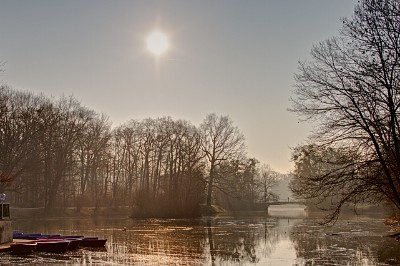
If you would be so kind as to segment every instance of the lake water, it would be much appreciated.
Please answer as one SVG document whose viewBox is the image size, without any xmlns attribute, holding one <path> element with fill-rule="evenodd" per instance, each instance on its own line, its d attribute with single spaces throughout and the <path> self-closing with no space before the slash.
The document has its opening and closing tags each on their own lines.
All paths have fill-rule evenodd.
<svg viewBox="0 0 400 266">
<path fill-rule="evenodd" d="M 316 217 L 311 217 L 300 208 L 270 208 L 268 216 L 262 213 L 242 214 L 194 219 L 140 219 L 118 218 L 75 219 L 17 220 L 13 222 L 14 229 L 26 233 L 34 233 L 97 236 L 108 239 L 105 249 L 83 249 L 63 254 L 54 254 L 38 253 L 26 256 L 17 256 L 6 253 L 0 253 L 0 265 L 28 264 L 33 265 L 274 265 L 400 265 L 400 242 L 385 236 L 390 233 L 390 227 L 385 226 L 382 218 L 362 216 L 354 216 L 342 218 L 332 227 L 318 225 Z"/>
</svg>

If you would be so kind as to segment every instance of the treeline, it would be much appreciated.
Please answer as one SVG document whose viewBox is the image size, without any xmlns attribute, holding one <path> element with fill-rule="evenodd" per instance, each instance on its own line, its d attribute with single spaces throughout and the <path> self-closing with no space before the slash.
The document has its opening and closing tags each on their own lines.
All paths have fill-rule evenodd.
<svg viewBox="0 0 400 266">
<path fill-rule="evenodd" d="M 246 158 L 243 145 L 233 142 L 239 133 L 228 117 L 210 114 L 198 128 L 189 122 L 166 117 L 154 119 L 132 120 L 113 129 L 107 115 L 97 113 L 85 107 L 73 97 L 62 97 L 56 100 L 3 86 L 0 91 L 0 192 L 6 192 L 8 201 L 18 207 L 44 207 L 47 211 L 56 208 L 76 207 L 78 211 L 83 206 L 132 206 L 138 216 L 190 216 L 199 214 L 199 206 L 206 203 L 212 192 L 212 202 L 231 208 L 238 208 L 277 198 L 273 191 L 278 175 L 268 167 L 262 166 L 255 158 Z M 221 133 L 214 137 L 212 134 L 222 129 Z M 232 146 L 223 146 L 231 142 Z M 220 138 L 218 142 L 212 142 Z"/>
</svg>

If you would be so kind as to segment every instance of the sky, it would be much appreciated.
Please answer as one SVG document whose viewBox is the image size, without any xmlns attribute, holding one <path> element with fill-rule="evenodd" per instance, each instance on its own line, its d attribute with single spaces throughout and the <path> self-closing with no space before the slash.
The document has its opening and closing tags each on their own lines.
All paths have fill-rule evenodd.
<svg viewBox="0 0 400 266">
<path fill-rule="evenodd" d="M 207 114 L 228 115 L 245 136 L 248 156 L 257 158 L 260 162 L 270 165 L 273 170 L 283 173 L 293 170 L 293 164 L 290 160 L 291 149 L 305 143 L 312 128 L 310 124 L 300 122 L 297 115 L 288 111 L 295 84 L 294 75 L 298 70 L 298 61 L 309 60 L 312 46 L 338 34 L 341 27 L 341 18 L 352 16 L 357 0 L 198 0 L 134 0 L 130 1 L 114 0 L 72 0 L 68 1 L 40 0 L 30 1 L 0 0 L 0 61 L 5 63 L 0 78 L 1 82 L 13 88 L 40 93 L 56 98 L 62 95 L 72 95 L 88 108 L 108 115 L 114 127 L 133 119 L 155 118 L 165 116 L 186 120 L 197 126 L 201 124 Z M 169 40 L 169 50 L 157 57 L 146 49 L 146 39 L 153 30 L 163 31 Z"/>
</svg>

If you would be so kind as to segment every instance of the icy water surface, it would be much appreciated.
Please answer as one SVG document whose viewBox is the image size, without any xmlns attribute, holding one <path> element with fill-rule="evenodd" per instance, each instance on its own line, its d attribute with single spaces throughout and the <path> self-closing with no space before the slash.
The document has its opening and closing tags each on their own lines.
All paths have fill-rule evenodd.
<svg viewBox="0 0 400 266">
<path fill-rule="evenodd" d="M 168 265 L 318 265 L 400 265 L 400 242 L 382 235 L 389 234 L 390 228 L 383 224 L 383 220 L 364 216 L 341 219 L 332 227 L 317 225 L 316 219 L 308 216 L 301 210 L 284 210 L 271 208 L 269 215 L 258 214 L 229 216 L 207 217 L 196 219 L 146 219 L 136 220 L 127 218 L 119 219 L 100 218 L 92 219 L 80 219 L 17 220 L 13 223 L 14 229 L 27 233 L 34 233 L 97 236 L 108 239 L 105 249 L 83 249 L 63 254 L 54 254 L 38 253 L 27 256 L 15 256 L 8 253 L 0 253 L 0 265 Z"/>
</svg>

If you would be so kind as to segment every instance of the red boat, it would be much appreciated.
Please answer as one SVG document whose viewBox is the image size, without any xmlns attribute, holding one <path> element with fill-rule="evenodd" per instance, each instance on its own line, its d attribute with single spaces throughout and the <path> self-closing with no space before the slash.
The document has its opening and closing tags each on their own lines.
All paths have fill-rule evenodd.
<svg viewBox="0 0 400 266">
<path fill-rule="evenodd" d="M 61 253 L 66 252 L 70 243 L 70 241 L 62 239 L 58 240 L 52 239 L 47 239 L 45 240 L 41 240 L 37 241 L 36 251 L 42 252 L 57 253 Z"/>
<path fill-rule="evenodd" d="M 31 234 L 14 233 L 13 237 L 17 239 L 31 239 L 33 240 L 30 245 L 23 246 L 19 246 L 13 247 L 15 253 L 19 252 L 22 253 L 29 253 L 33 251 L 43 252 L 61 253 L 67 250 L 75 250 L 81 247 L 104 248 L 106 243 L 107 239 L 98 239 L 98 237 L 71 236 L 53 235 Z M 30 247 L 31 245 L 35 245 L 35 248 Z M 29 252 L 29 247 L 33 250 Z"/>
<path fill-rule="evenodd" d="M 24 242 L 18 243 L 13 243 L 10 245 L 10 249 L 13 254 L 28 254 L 32 253 L 36 250 L 37 244 L 38 243 L 31 241 L 33 242 L 28 242 L 22 243 Z"/>
</svg>

